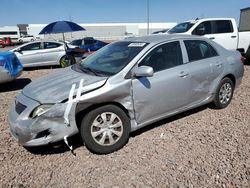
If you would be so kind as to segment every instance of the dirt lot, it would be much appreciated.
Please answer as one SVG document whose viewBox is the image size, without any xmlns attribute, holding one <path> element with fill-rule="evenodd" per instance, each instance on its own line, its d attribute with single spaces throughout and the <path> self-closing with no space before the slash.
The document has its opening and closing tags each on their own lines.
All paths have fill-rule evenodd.
<svg viewBox="0 0 250 188">
<path fill-rule="evenodd" d="M 70 139 L 70 143 L 75 147 L 75 157 L 62 142 L 54 146 L 36 148 L 31 152 L 18 145 L 10 135 L 7 119 L 9 106 L 14 100 L 15 95 L 30 81 L 53 71 L 49 68 L 38 70 L 25 70 L 19 79 L 9 84 L 0 85 L 0 187 L 250 187 L 250 67 L 245 65 L 245 75 L 241 86 L 235 95 L 230 106 L 222 110 L 214 110 L 205 106 L 153 124 L 144 129 L 132 134 L 128 144 L 117 152 L 107 155 L 95 155 L 89 152 L 83 145 L 78 135 Z"/>
</svg>

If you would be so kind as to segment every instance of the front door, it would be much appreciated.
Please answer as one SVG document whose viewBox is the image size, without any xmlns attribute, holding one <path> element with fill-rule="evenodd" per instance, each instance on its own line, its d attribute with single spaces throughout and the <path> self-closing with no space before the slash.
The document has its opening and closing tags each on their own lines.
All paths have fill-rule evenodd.
<svg viewBox="0 0 250 188">
<path fill-rule="evenodd" d="M 15 52 L 15 53 L 20 61 L 24 66 L 30 66 L 34 65 L 38 63 L 41 63 L 42 59 L 41 52 L 41 42 L 35 42 L 26 45 L 20 48 L 21 49 L 17 52 Z"/>
<path fill-rule="evenodd" d="M 144 123 L 152 120 L 157 119 L 166 115 L 172 113 L 185 106 L 190 96 L 189 90 L 190 86 L 190 82 L 188 70 L 183 62 L 182 53 L 179 41 L 176 41 L 163 44 L 155 48 L 140 62 L 138 66 L 144 66 L 142 65 L 151 66 L 154 70 L 154 75 L 151 77 L 142 77 L 133 79 L 132 82 L 133 97 L 135 112 L 136 119 L 138 124 Z"/>
</svg>

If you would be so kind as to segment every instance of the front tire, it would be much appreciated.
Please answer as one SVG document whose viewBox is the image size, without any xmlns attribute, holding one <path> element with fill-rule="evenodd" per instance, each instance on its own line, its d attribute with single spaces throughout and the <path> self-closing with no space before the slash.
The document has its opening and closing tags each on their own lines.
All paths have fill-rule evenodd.
<svg viewBox="0 0 250 188">
<path fill-rule="evenodd" d="M 106 154 L 111 153 L 123 147 L 127 142 L 129 138 L 130 128 L 130 122 L 128 117 L 124 111 L 120 108 L 114 105 L 106 105 L 93 110 L 89 112 L 83 119 L 81 125 L 80 131 L 83 141 L 88 149 L 92 152 L 99 154 Z"/>
<path fill-rule="evenodd" d="M 226 108 L 230 103 L 232 99 L 234 90 L 234 85 L 231 79 L 227 77 L 222 80 L 221 81 L 216 91 L 215 97 L 213 103 L 215 107 L 215 108 L 220 109 Z"/>
</svg>

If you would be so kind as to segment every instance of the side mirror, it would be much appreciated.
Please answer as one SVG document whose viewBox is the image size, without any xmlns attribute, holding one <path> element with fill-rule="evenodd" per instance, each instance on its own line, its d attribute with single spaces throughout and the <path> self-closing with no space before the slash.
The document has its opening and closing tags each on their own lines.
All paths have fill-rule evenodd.
<svg viewBox="0 0 250 188">
<path fill-rule="evenodd" d="M 16 52 L 17 52 L 22 54 L 22 50 L 19 48 L 13 51 Z"/>
<path fill-rule="evenodd" d="M 138 67 L 134 68 L 133 72 L 133 76 L 136 77 L 152 77 L 154 74 L 153 68 L 148 66 L 140 66 L 142 67 Z"/>
<path fill-rule="evenodd" d="M 204 35 L 205 35 L 205 27 L 204 26 L 202 27 L 197 28 L 196 33 L 196 34 L 201 36 Z"/>
</svg>

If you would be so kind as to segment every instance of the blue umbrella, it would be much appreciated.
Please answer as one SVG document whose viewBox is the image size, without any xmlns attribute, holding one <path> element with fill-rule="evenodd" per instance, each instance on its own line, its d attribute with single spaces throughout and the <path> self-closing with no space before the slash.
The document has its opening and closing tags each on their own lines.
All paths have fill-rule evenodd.
<svg viewBox="0 0 250 188">
<path fill-rule="evenodd" d="M 59 33 L 63 33 L 63 41 L 64 39 L 64 33 L 69 32 L 80 31 L 84 31 L 85 29 L 79 25 L 73 22 L 67 21 L 56 21 L 58 22 L 54 22 L 49 24 L 42 29 L 39 34 L 44 34 Z"/>
<path fill-rule="evenodd" d="M 58 21 L 49 24 L 42 29 L 39 34 L 49 34 L 62 33 L 63 35 L 63 41 L 65 41 L 64 33 L 69 32 L 82 31 L 86 30 L 84 28 L 77 24 L 73 22 L 67 21 Z M 67 59 L 69 60 L 69 56 L 67 52 L 68 48 L 67 44 L 65 42 L 64 45 L 66 56 Z M 67 66 L 71 64 L 69 61 L 66 61 L 65 60 L 65 65 L 63 66 Z"/>
</svg>

